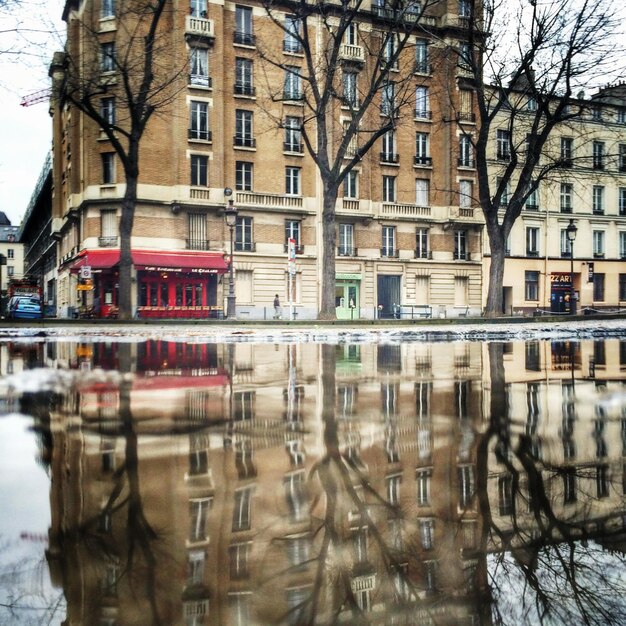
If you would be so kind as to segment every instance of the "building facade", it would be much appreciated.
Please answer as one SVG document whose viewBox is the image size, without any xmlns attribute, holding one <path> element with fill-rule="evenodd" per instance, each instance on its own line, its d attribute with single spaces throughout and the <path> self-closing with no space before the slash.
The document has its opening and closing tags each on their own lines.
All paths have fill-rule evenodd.
<svg viewBox="0 0 626 626">
<path fill-rule="evenodd" d="M 259 2 L 219 3 L 200 1 L 162 15 L 162 28 L 168 33 L 167 58 L 182 69 L 169 106 L 150 120 L 141 145 L 139 186 L 132 241 L 134 267 L 133 307 L 139 317 L 206 316 L 219 313 L 226 297 L 230 234 L 222 213 L 230 197 L 239 212 L 233 234 L 237 314 L 238 318 L 266 318 L 276 293 L 300 319 L 316 317 L 320 301 L 322 233 L 321 178 L 303 142 L 301 128 L 307 121 L 306 87 L 298 80 L 304 57 L 290 33 L 294 20 L 288 5 L 269 16 Z M 467 30 L 466 3 L 438 0 L 418 17 L 408 11 L 401 21 L 379 2 L 366 0 L 339 48 L 340 80 L 345 99 L 334 111 L 339 128 L 351 118 L 347 97 L 367 90 L 366 75 L 383 53 L 371 54 L 392 26 L 412 33 L 399 58 L 397 72 L 410 65 L 410 77 L 402 83 L 403 103 L 395 128 L 377 141 L 343 182 L 336 205 L 336 305 L 338 318 L 372 318 L 414 313 L 409 305 L 422 305 L 429 314 L 452 316 L 481 310 L 483 236 L 479 209 L 473 205 L 474 167 L 470 138 L 475 118 L 473 100 L 458 53 Z M 62 99 L 68 57 L 57 55 L 51 69 L 54 99 L 53 230 L 59 241 L 58 311 L 62 317 L 73 307 L 98 303 L 109 311 L 116 303 L 120 208 L 125 186 L 122 167 L 110 141 L 94 121 Z M 75 61 L 99 46 L 100 114 L 124 127 L 125 106 L 113 56 L 123 30 L 111 3 L 70 0 L 63 14 L 68 26 L 68 53 Z M 317 56 L 327 49 L 333 22 L 308 21 L 308 28 Z M 386 105 L 384 93 L 376 95 L 369 116 L 380 116 Z M 288 241 L 294 241 L 296 263 L 288 264 Z M 97 34 L 87 41 L 83 24 Z"/>
</svg>

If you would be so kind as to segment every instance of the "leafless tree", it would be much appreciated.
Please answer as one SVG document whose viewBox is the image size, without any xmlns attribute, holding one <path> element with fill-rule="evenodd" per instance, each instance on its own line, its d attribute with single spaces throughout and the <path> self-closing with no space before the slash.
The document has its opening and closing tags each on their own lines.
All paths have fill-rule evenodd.
<svg viewBox="0 0 626 626">
<path fill-rule="evenodd" d="M 141 1 L 128 0 L 116 3 L 115 15 L 117 26 L 104 45 L 97 36 L 99 16 L 95 14 L 79 22 L 80 37 L 72 37 L 73 47 L 68 47 L 62 55 L 57 55 L 53 67 L 53 78 L 58 75 L 58 82 L 53 85 L 53 94 L 60 104 L 66 102 L 77 108 L 100 126 L 121 162 L 126 186 L 121 205 L 119 281 L 119 312 L 122 319 L 131 318 L 131 240 L 137 196 L 137 188 L 140 171 L 140 145 L 150 118 L 169 107 L 182 84 L 178 82 L 188 62 L 173 60 L 167 36 L 168 25 L 174 10 L 169 0 Z M 115 120 L 106 115 L 101 106 L 101 100 L 104 95 L 115 96 Z M 89 45 L 79 45 L 79 40 L 87 41 Z"/>
<path fill-rule="evenodd" d="M 264 5 L 268 16 L 285 36 L 285 43 L 302 56 L 302 63 L 289 63 L 269 48 L 259 47 L 260 55 L 266 63 L 285 72 L 286 83 L 302 85 L 301 92 L 293 93 L 270 87 L 271 99 L 277 101 L 299 99 L 305 105 L 301 128 L 304 146 L 315 162 L 322 184 L 322 273 L 320 319 L 335 319 L 335 305 L 336 201 L 340 187 L 347 175 L 364 157 L 384 134 L 397 128 L 411 98 L 415 67 L 414 56 L 406 53 L 413 48 L 414 35 L 427 29 L 420 18 L 440 0 L 418 2 L 394 0 L 372 7 L 372 19 L 359 34 L 360 53 L 348 55 L 348 34 L 365 21 L 363 0 L 344 0 L 334 3 L 312 3 L 302 0 L 287 3 L 271 0 L 265 0 Z M 292 16 L 286 21 L 282 18 L 286 9 Z"/>
<path fill-rule="evenodd" d="M 551 0 L 547 2 L 534 1 L 515 3 L 504 0 L 466 0 L 469 10 L 468 45 L 461 60 L 474 89 L 479 114 L 477 131 L 473 139 L 478 182 L 477 199 L 484 215 L 491 255 L 488 292 L 485 313 L 492 318 L 501 314 L 506 240 L 526 201 L 540 184 L 564 164 L 549 149 L 551 136 L 569 122 L 574 123 L 590 112 L 575 96 L 580 89 L 601 79 L 605 82 L 619 57 L 617 31 L 619 23 L 616 5 L 598 0 Z M 494 157 L 490 148 L 495 140 L 496 129 L 500 131 L 501 144 Z"/>
</svg>

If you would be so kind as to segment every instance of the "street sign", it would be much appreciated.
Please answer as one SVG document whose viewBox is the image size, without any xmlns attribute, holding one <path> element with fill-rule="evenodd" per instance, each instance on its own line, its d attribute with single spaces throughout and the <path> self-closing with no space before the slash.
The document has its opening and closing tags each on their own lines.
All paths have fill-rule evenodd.
<svg viewBox="0 0 626 626">
<path fill-rule="evenodd" d="M 91 266 L 82 266 L 80 269 L 80 278 L 83 279 L 90 279 L 92 276 L 92 270 Z"/>
</svg>

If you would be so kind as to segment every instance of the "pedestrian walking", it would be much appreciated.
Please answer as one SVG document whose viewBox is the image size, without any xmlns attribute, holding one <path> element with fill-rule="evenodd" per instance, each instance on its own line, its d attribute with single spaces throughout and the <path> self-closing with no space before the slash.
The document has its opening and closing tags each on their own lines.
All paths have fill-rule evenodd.
<svg viewBox="0 0 626 626">
<path fill-rule="evenodd" d="M 282 319 L 281 307 L 279 297 L 278 293 L 277 295 L 276 293 L 273 304 L 274 308 L 274 319 Z"/>
</svg>

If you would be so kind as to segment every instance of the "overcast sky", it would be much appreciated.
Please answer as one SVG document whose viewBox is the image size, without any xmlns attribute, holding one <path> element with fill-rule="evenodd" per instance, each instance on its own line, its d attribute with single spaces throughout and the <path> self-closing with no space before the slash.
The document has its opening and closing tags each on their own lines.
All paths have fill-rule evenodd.
<svg viewBox="0 0 626 626">
<path fill-rule="evenodd" d="M 20 106 L 21 97 L 49 87 L 48 66 L 52 53 L 61 46 L 59 38 L 48 33 L 55 22 L 57 28 L 62 28 L 61 16 L 64 4 L 63 0 L 50 0 L 46 4 L 41 0 L 27 0 L 19 3 L 19 7 L 6 7 L 0 10 L 0 110 L 2 114 L 2 128 L 0 134 L 0 210 L 4 211 L 14 225 L 19 225 L 27 207 L 41 168 L 51 144 L 52 127 L 47 101 L 28 107 Z M 18 36 L 12 31 L 19 20 L 20 32 Z"/>
</svg>

